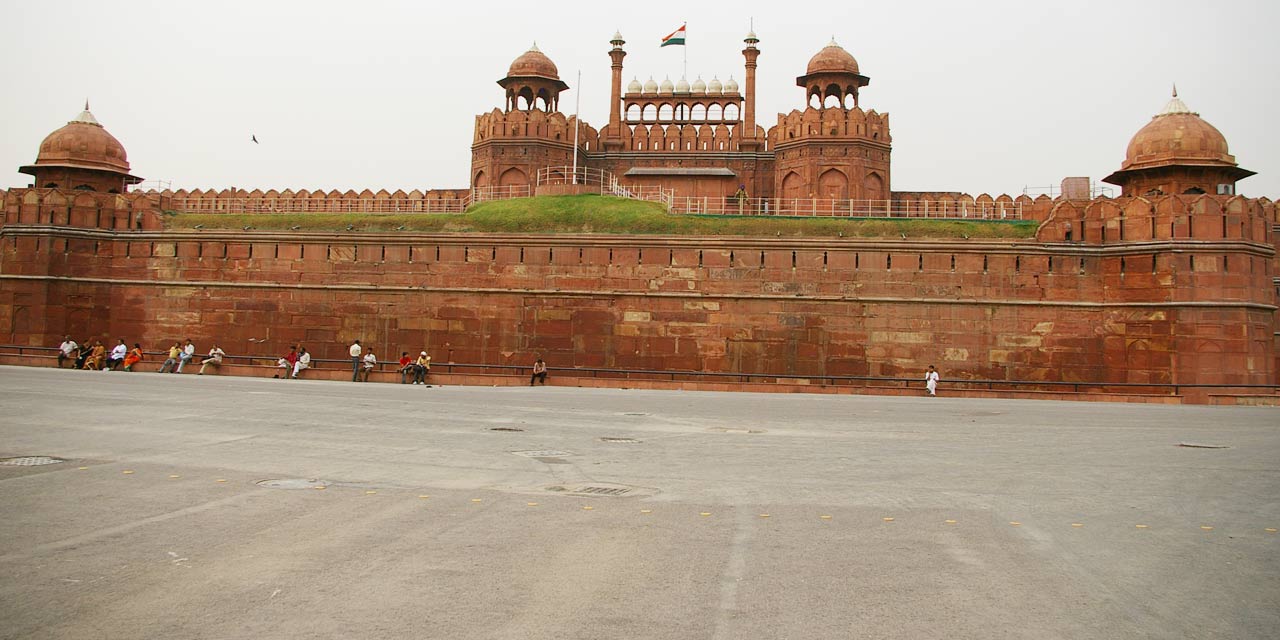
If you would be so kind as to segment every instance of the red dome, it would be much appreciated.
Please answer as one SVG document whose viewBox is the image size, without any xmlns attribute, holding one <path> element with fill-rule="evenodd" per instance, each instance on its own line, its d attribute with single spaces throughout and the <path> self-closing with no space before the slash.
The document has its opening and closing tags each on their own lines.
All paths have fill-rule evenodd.
<svg viewBox="0 0 1280 640">
<path fill-rule="evenodd" d="M 806 75 L 810 75 L 818 73 L 845 73 L 860 74 L 859 66 L 855 58 L 833 41 L 812 57 L 807 66 Z"/>
<path fill-rule="evenodd" d="M 519 56 L 511 64 L 508 71 L 508 77 L 538 77 L 559 80 L 557 67 L 549 58 L 538 49 L 535 44 L 532 48 Z"/>
<path fill-rule="evenodd" d="M 1188 163 L 1193 164 L 1235 164 L 1234 158 L 1229 154 L 1228 145 L 1222 133 L 1209 123 L 1190 111 L 1175 97 L 1161 114 L 1156 116 L 1133 136 L 1129 143 L 1122 169 L 1140 168 L 1144 166 Z"/>
<path fill-rule="evenodd" d="M 121 143 L 101 126 L 87 108 L 75 120 L 49 134 L 42 142 L 34 166 L 56 166 L 110 171 L 128 174 L 130 169 L 125 150 Z"/>
</svg>

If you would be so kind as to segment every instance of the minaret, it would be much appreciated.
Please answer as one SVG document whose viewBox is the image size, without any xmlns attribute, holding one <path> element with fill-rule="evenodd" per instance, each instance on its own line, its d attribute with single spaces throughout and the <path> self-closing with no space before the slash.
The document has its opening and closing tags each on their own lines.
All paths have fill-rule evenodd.
<svg viewBox="0 0 1280 640">
<path fill-rule="evenodd" d="M 755 98 L 757 59 L 760 52 L 756 45 L 760 41 L 752 29 L 744 40 L 746 45 L 742 52 L 745 58 L 744 109 L 744 132 L 740 144 L 741 150 L 754 150 L 759 148 L 761 142 L 756 139 Z"/>
<path fill-rule="evenodd" d="M 623 48 L 625 42 L 619 31 L 615 33 L 611 41 L 612 48 L 609 53 L 611 60 L 611 98 L 609 124 L 605 133 L 603 143 L 606 149 L 618 149 L 621 145 L 621 95 L 623 60 L 626 54 Z"/>
</svg>

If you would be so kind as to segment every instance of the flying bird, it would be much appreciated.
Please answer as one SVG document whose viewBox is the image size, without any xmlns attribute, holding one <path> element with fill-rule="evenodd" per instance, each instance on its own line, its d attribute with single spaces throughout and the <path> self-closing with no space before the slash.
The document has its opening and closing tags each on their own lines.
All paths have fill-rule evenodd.
<svg viewBox="0 0 1280 640">
<path fill-rule="evenodd" d="M 249 226 L 247 225 L 243 227 L 242 230 L 247 231 L 252 229 L 252 226 Z"/>
<path fill-rule="evenodd" d="M 256 138 L 256 134 L 251 134 L 251 141 L 256 144 L 259 144 L 259 142 Z"/>
<path fill-rule="evenodd" d="M 290 230 L 298 230 L 302 227 L 298 226 L 300 225 L 290 226 Z"/>
<path fill-rule="evenodd" d="M 193 227 L 193 228 L 199 230 L 199 229 L 203 229 L 203 225 L 202 224 L 198 224 Z"/>
</svg>

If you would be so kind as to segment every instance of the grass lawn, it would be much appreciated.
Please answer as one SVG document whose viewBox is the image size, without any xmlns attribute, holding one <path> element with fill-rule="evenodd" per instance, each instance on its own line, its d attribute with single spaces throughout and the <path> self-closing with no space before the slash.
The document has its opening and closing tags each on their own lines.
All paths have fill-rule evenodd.
<svg viewBox="0 0 1280 640">
<path fill-rule="evenodd" d="M 906 236 L 917 238 L 1033 238 L 1038 223 L 1034 221 L 971 221 L 865 218 L 801 218 L 668 214 L 659 203 L 596 195 L 576 195 L 513 199 L 480 203 L 464 214 L 371 214 L 349 213 L 216 214 L 169 212 L 166 217 L 167 229 L 238 229 L 328 231 L 347 230 L 390 232 L 394 231 L 474 233 L 572 233 L 743 236 L 832 237 L 840 236 L 873 238 Z"/>
</svg>

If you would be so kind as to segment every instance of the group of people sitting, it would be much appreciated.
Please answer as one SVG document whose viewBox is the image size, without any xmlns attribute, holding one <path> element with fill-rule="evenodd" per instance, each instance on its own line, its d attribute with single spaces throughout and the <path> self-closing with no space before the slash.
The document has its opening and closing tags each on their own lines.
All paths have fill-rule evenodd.
<svg viewBox="0 0 1280 640">
<path fill-rule="evenodd" d="M 75 369 L 110 371 L 133 371 L 135 365 L 144 359 L 144 354 L 139 343 L 135 343 L 132 349 L 128 348 L 124 339 L 119 339 L 117 345 L 108 353 L 100 340 L 87 341 L 83 344 L 78 343 L 68 335 L 60 345 L 57 357 L 58 367 L 62 368 L 67 361 L 71 361 Z M 194 358 L 195 346 L 189 338 L 185 345 L 175 342 L 168 352 L 168 357 L 160 367 L 159 372 L 180 373 L 185 365 Z M 199 373 L 202 376 L 208 368 L 220 366 L 226 354 L 216 343 L 203 360 Z"/>
<path fill-rule="evenodd" d="M 115 370 L 132 371 L 135 365 L 145 358 L 139 342 L 129 349 L 123 339 L 108 353 L 100 340 L 79 344 L 68 335 L 61 344 L 57 355 L 58 367 L 62 368 L 67 361 L 71 361 L 75 369 L 110 371 Z M 417 358 L 412 358 L 406 350 L 399 359 L 397 371 L 401 374 L 401 384 L 428 385 L 426 379 L 430 372 L 431 357 L 423 350 Z M 312 357 L 306 348 L 291 344 L 289 352 L 279 358 L 275 366 L 283 371 L 275 374 L 273 378 L 297 379 L 302 372 L 311 367 Z M 195 359 L 196 347 L 190 338 L 185 343 L 175 342 L 168 350 L 167 357 L 160 366 L 158 373 L 181 373 L 185 365 Z M 350 350 L 353 364 L 353 381 L 366 381 L 377 366 L 377 359 L 372 349 L 362 352 L 359 341 L 355 341 Z M 202 360 L 198 375 L 202 375 L 212 366 L 215 372 L 227 354 L 215 343 Z M 540 382 L 545 385 L 547 376 L 546 365 L 540 356 L 534 364 L 530 385 Z"/>
<path fill-rule="evenodd" d="M 107 371 L 118 370 L 131 371 L 134 364 L 142 359 L 142 352 L 139 344 L 135 343 L 134 348 L 130 350 L 122 338 L 109 353 L 100 340 L 86 341 L 82 344 L 75 341 L 69 334 L 60 345 L 57 357 L 58 368 L 62 368 L 66 362 L 70 361 L 74 369 Z"/>
<path fill-rule="evenodd" d="M 291 345 L 289 352 L 277 360 L 277 367 L 284 371 L 276 374 L 272 378 L 297 379 L 300 373 L 311 366 L 311 354 L 304 348 L 299 349 L 298 345 Z"/>
</svg>

